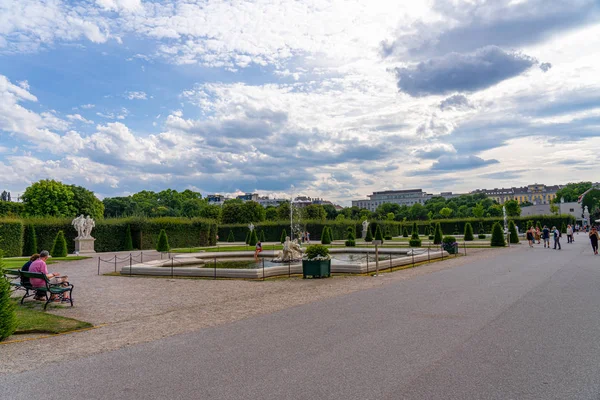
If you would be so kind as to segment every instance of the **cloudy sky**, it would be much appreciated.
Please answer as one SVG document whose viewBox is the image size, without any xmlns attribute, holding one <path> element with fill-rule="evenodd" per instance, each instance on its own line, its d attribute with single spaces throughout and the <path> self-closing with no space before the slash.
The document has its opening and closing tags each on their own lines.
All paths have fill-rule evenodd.
<svg viewBox="0 0 600 400">
<path fill-rule="evenodd" d="M 375 190 L 421 188 L 431 192 L 522 185 L 535 182 L 551 184 L 598 179 L 600 141 L 600 0 L 435 0 L 431 1 L 277 0 L 245 1 L 153 0 L 0 0 L 0 188 L 17 193 L 39 179 L 52 178 L 93 189 L 100 197 L 124 195 L 142 190 L 195 189 L 205 194 L 256 191 L 262 194 L 300 193 L 334 200 L 344 205 Z"/>
</svg>

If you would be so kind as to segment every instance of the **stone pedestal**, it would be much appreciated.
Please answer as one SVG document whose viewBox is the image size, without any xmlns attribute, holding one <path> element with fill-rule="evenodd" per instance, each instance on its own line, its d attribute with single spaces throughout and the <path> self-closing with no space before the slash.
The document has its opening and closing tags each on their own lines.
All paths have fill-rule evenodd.
<svg viewBox="0 0 600 400">
<path fill-rule="evenodd" d="M 95 253 L 94 246 L 94 242 L 96 239 L 91 237 L 89 238 L 76 238 L 75 241 L 75 252 L 79 254 L 82 254 Z"/>
</svg>

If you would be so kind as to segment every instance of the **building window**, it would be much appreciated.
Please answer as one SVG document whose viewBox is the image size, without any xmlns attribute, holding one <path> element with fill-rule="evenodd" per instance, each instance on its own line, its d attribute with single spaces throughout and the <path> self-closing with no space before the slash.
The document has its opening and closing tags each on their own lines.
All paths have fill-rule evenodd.
<svg viewBox="0 0 600 400">
<path fill-rule="evenodd" d="M 572 208 L 568 211 L 573 212 L 574 212 L 574 209 Z"/>
</svg>

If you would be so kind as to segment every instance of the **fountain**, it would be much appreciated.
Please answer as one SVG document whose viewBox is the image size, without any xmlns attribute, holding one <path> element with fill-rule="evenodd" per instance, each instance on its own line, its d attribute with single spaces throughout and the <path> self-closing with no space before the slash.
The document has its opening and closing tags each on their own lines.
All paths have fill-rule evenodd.
<svg viewBox="0 0 600 400">
<path fill-rule="evenodd" d="M 299 262 L 302 258 L 302 249 L 298 243 L 297 239 L 291 240 L 289 236 L 286 236 L 286 239 L 283 245 L 283 250 L 277 253 L 276 257 L 272 259 L 272 262 L 278 263 L 295 262 Z"/>
<path fill-rule="evenodd" d="M 507 218 L 506 209 L 504 205 L 503 207 L 503 212 L 504 228 L 504 232 L 505 234 L 508 233 L 508 227 Z"/>
</svg>

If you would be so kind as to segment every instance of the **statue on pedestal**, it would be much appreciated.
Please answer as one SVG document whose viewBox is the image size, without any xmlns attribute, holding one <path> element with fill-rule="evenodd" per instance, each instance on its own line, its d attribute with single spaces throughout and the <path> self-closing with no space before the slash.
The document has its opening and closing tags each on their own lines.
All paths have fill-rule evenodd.
<svg viewBox="0 0 600 400">
<path fill-rule="evenodd" d="M 283 245 L 283 250 L 278 253 L 276 257 L 271 261 L 275 262 L 279 262 L 298 261 L 302 259 L 302 251 L 300 246 L 295 238 L 292 242 L 289 236 L 286 236 L 286 239 Z"/>
<path fill-rule="evenodd" d="M 95 221 L 89 215 L 85 218 L 83 214 L 72 220 L 72 225 L 77 231 L 78 235 L 75 239 L 75 254 L 84 253 L 94 253 L 94 243 L 95 239 L 91 235 L 92 230 L 95 226 Z"/>
</svg>

